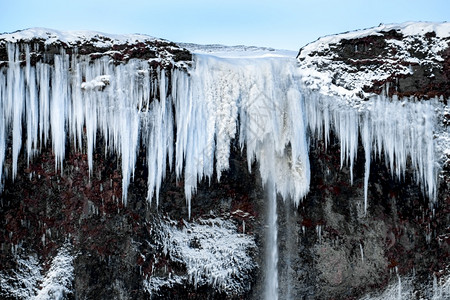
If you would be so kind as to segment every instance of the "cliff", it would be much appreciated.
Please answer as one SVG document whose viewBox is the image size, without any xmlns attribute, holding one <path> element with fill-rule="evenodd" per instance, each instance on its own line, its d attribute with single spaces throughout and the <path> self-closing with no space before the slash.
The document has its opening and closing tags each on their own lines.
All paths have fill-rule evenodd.
<svg viewBox="0 0 450 300">
<path fill-rule="evenodd" d="M 444 299 L 450 295 L 449 270 L 450 187 L 448 119 L 450 28 L 447 23 L 407 23 L 324 37 L 300 49 L 297 60 L 288 53 L 266 48 L 183 45 L 191 51 L 167 41 L 140 35 L 121 36 L 90 32 L 61 32 L 44 29 L 32 29 L 0 36 L 0 156 L 2 188 L 0 214 L 0 296 L 12 299 L 260 299 L 272 293 L 281 299 L 415 299 Z M 275 212 L 268 209 L 273 201 Z"/>
</svg>

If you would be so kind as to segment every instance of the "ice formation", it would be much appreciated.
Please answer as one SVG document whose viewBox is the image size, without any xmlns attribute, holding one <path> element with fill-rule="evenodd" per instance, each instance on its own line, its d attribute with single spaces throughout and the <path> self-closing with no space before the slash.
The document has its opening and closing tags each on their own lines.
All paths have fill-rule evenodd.
<svg viewBox="0 0 450 300">
<path fill-rule="evenodd" d="M 356 159 L 359 138 L 361 139 L 365 154 L 364 203 L 367 211 L 368 183 L 370 172 L 370 164 L 372 159 L 384 160 L 392 175 L 401 180 L 405 177 L 406 168 L 411 165 L 416 182 L 422 187 L 424 192 L 433 202 L 436 198 L 436 191 L 438 166 L 435 153 L 434 136 L 437 129 L 436 110 L 442 109 L 443 104 L 436 99 L 428 101 L 417 101 L 413 99 L 390 99 L 382 95 L 376 97 L 366 102 L 361 102 L 356 105 L 348 99 L 330 96 L 315 92 L 305 90 L 305 96 L 309 101 L 305 101 L 309 126 L 312 133 L 328 142 L 331 130 L 335 133 L 340 142 L 341 167 L 347 163 L 350 168 L 350 180 L 353 181 L 353 166 Z"/>
<path fill-rule="evenodd" d="M 397 274 L 398 278 L 383 291 L 378 295 L 367 294 L 359 300 L 391 300 L 414 299 L 421 299 L 442 300 L 449 299 L 450 295 L 450 276 L 443 276 L 438 279 L 434 276 L 432 281 L 419 281 L 419 279 L 412 276 L 402 278 Z"/>
<path fill-rule="evenodd" d="M 162 235 L 163 251 L 171 260 L 186 266 L 187 274 L 182 276 L 170 274 L 169 278 L 151 276 L 143 282 L 150 294 L 157 292 L 162 286 L 191 283 L 196 287 L 206 285 L 213 286 L 216 290 L 240 294 L 249 288 L 248 281 L 251 273 L 256 266 L 250 255 L 250 251 L 256 247 L 254 237 L 244 234 L 238 233 L 236 226 L 231 221 L 218 218 L 201 219 L 194 222 L 183 221 L 183 228 L 179 229 L 176 222 L 170 220 L 162 221 L 160 234 Z"/>
<path fill-rule="evenodd" d="M 441 104 L 436 100 L 419 102 L 412 99 L 390 99 L 380 96 L 369 101 L 353 103 L 348 98 L 328 95 L 305 85 L 294 58 L 275 55 L 249 58 L 220 58 L 205 54 L 196 54 L 193 67 L 186 71 L 179 68 L 166 69 L 152 66 L 148 60 L 132 59 L 115 65 L 107 55 L 96 59 L 81 55 L 66 54 L 64 50 L 54 56 L 54 64 L 31 62 L 32 44 L 7 43 L 8 63 L 0 69 L 0 166 L 0 176 L 4 177 L 3 172 L 8 145 L 8 136 L 12 136 L 12 178 L 16 177 L 18 160 L 22 149 L 29 161 L 45 146 L 50 143 L 55 156 L 55 168 L 62 171 L 68 141 L 75 149 L 87 152 L 89 167 L 92 173 L 94 150 L 98 133 L 105 137 L 106 153 L 116 153 L 121 157 L 123 201 L 127 200 L 128 185 L 133 178 L 139 149 L 145 149 L 148 168 L 148 200 L 159 199 L 159 191 L 167 169 L 174 168 L 178 179 L 184 179 L 185 193 L 190 215 L 190 202 L 199 180 L 213 180 L 214 173 L 220 182 L 221 172 L 229 168 L 230 143 L 235 140 L 246 150 L 249 170 L 256 159 L 264 183 L 273 182 L 276 192 L 286 199 L 291 198 L 296 205 L 309 191 L 310 173 L 308 153 L 309 139 L 319 137 L 328 142 L 331 130 L 335 133 L 341 143 L 341 165 L 349 164 L 352 182 L 359 138 L 365 150 L 365 202 L 367 206 L 370 163 L 373 158 L 384 159 L 394 176 L 400 179 L 404 177 L 407 166 L 411 166 L 416 179 L 430 199 L 435 199 L 437 171 L 433 135 L 436 129 L 435 110 Z"/>
<path fill-rule="evenodd" d="M 184 70 L 173 69 L 169 91 L 169 77 L 164 69 L 152 69 L 147 61 L 131 60 L 125 64 L 113 65 L 107 57 L 97 59 L 92 63 L 88 57 L 65 54 L 63 50 L 54 59 L 54 66 L 39 62 L 35 66 L 30 63 L 30 45 L 8 44 L 8 67 L 0 70 L 0 85 L 2 116 L 0 127 L 0 163 L 4 162 L 8 132 L 12 130 L 12 177 L 16 175 L 18 158 L 22 145 L 26 141 L 26 152 L 29 159 L 42 147 L 51 141 L 57 169 L 62 170 L 67 137 L 78 150 L 86 149 L 90 168 L 92 172 L 94 147 L 98 132 L 105 138 L 107 151 L 118 154 L 122 157 L 123 199 L 126 203 L 128 184 L 133 177 L 139 146 L 146 147 L 149 172 L 148 185 L 148 197 L 150 201 L 155 194 L 158 202 L 159 189 L 166 172 L 166 162 L 172 167 L 173 158 L 178 179 L 184 175 L 186 196 L 188 204 L 199 180 L 206 178 L 212 179 L 214 168 L 219 181 L 222 170 L 227 170 L 231 139 L 239 139 L 241 147 L 247 146 L 249 169 L 255 158 L 260 162 L 261 175 L 265 181 L 272 175 L 275 179 L 277 190 L 284 196 L 292 196 L 297 203 L 309 189 L 309 166 L 302 98 L 294 76 L 295 65 L 275 59 L 245 60 L 226 60 L 205 56 L 198 56 L 195 67 L 188 76 Z M 266 162 L 274 158 L 278 167 L 274 170 Z M 25 51 L 25 67 L 19 56 Z M 22 137 L 22 123 L 26 128 L 27 135 Z M 84 130 L 86 135 L 86 145 L 82 145 Z"/>
</svg>

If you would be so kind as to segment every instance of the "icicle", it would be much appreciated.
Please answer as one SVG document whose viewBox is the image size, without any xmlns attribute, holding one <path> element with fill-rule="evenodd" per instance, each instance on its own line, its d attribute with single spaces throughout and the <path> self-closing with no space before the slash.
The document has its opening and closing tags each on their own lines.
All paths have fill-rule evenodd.
<svg viewBox="0 0 450 300">
<path fill-rule="evenodd" d="M 38 127 L 38 104 L 36 82 L 36 72 L 35 68 L 31 66 L 30 57 L 30 50 L 28 45 L 25 45 L 26 59 L 25 77 L 26 81 L 26 105 L 25 103 L 26 111 L 27 135 L 27 166 L 31 160 L 29 159 L 33 156 L 33 152 L 37 149 Z"/>
<path fill-rule="evenodd" d="M 364 264 L 364 252 L 362 244 L 361 243 L 359 244 L 361 256 L 361 260 Z"/>
<path fill-rule="evenodd" d="M 53 150 L 55 157 L 55 169 L 57 170 L 59 164 L 59 169 L 62 173 L 64 154 L 65 156 L 65 150 L 66 132 L 65 128 L 67 116 L 67 105 L 69 101 L 68 71 L 69 63 L 69 57 L 65 53 L 63 49 L 60 55 L 55 55 L 54 60 L 54 72 L 51 79 L 52 90 L 50 102 L 50 121 Z"/>
<path fill-rule="evenodd" d="M 50 128 L 49 122 L 50 110 L 50 65 L 38 62 L 36 67 L 38 74 L 39 98 L 39 131 L 40 147 L 46 146 L 48 139 L 48 135 Z"/>
<path fill-rule="evenodd" d="M 0 109 L 0 186 L 3 178 L 3 167 L 5 158 L 6 138 L 7 140 L 6 127 L 5 123 L 6 121 L 5 111 L 2 109 Z M 0 107 L 5 108 L 6 104 L 6 79 L 4 73 L 4 68 L 0 68 Z"/>
<path fill-rule="evenodd" d="M 12 115 L 13 152 L 12 155 L 13 160 L 12 167 L 12 175 L 14 180 L 17 173 L 17 168 L 18 158 L 22 144 L 22 122 L 24 95 L 24 83 L 23 72 L 20 66 L 20 61 L 19 56 L 20 54 L 18 45 L 13 44 L 8 44 L 7 47 L 9 63 L 8 72 L 7 92 L 8 94 L 6 99 L 5 108 L 8 120 L 10 120 Z"/>
<path fill-rule="evenodd" d="M 361 136 L 365 154 L 365 163 L 364 186 L 364 213 L 367 214 L 368 198 L 368 187 L 370 171 L 371 150 L 372 138 L 372 134 L 369 127 L 370 125 L 368 113 L 367 111 L 363 116 L 362 129 Z"/>
</svg>

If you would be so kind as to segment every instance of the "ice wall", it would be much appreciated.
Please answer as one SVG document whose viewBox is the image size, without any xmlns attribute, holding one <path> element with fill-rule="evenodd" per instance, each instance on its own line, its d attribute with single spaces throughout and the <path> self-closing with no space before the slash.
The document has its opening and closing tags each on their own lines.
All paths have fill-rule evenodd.
<svg viewBox="0 0 450 300">
<path fill-rule="evenodd" d="M 93 154 L 98 133 L 106 139 L 106 153 L 116 153 L 121 157 L 123 181 L 123 201 L 126 202 L 129 182 L 133 180 L 138 150 L 145 149 L 148 172 L 148 200 L 158 199 L 160 187 L 167 168 L 174 167 L 178 180 L 184 180 L 185 193 L 190 215 L 190 201 L 199 180 L 220 180 L 221 172 L 229 167 L 230 143 L 235 140 L 246 150 L 249 170 L 256 159 L 264 183 L 273 181 L 276 192 L 297 204 L 309 191 L 310 173 L 308 154 L 309 138 L 323 138 L 328 142 L 330 131 L 334 131 L 341 143 L 341 165 L 348 164 L 352 173 L 360 139 L 365 150 L 365 199 L 367 204 L 370 164 L 373 159 L 383 157 L 393 176 L 401 180 L 405 175 L 406 166 L 411 166 L 416 179 L 430 199 L 435 199 L 437 172 L 433 136 L 436 127 L 435 110 L 439 105 L 438 100 L 423 102 L 407 99 L 392 101 L 381 96 L 366 102 L 353 102 L 338 97 L 326 96 L 302 86 L 295 59 L 286 57 L 222 58 L 198 54 L 190 70 L 152 68 L 148 61 L 133 59 L 121 64 L 113 64 L 108 56 L 92 60 L 88 56 L 67 55 L 63 49 L 54 58 L 54 65 L 41 62 L 32 63 L 30 56 L 34 46 L 10 43 L 7 47 L 9 63 L 0 69 L 0 166 L 0 175 L 3 181 L 8 137 L 12 136 L 12 179 L 17 173 L 17 163 L 22 149 L 29 162 L 45 145 L 51 145 L 55 156 L 55 168 L 62 171 L 65 152 L 69 143 L 79 151 L 86 151 L 91 172 L 93 165 Z"/>
</svg>

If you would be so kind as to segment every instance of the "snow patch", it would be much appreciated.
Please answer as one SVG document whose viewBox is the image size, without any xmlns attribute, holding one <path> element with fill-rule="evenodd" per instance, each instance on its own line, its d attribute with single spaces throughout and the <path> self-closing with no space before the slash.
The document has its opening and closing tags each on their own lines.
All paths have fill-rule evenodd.
<svg viewBox="0 0 450 300">
<path fill-rule="evenodd" d="M 179 229 L 173 221 L 163 221 L 161 231 L 163 246 L 163 253 L 169 256 L 171 260 L 185 265 L 188 273 L 182 276 L 176 275 L 165 278 L 153 276 L 143 282 L 149 293 L 154 293 L 164 286 L 170 287 L 175 284 L 187 283 L 192 284 L 196 287 L 208 285 L 222 292 L 240 294 L 248 289 L 248 281 L 251 273 L 256 266 L 250 256 L 250 251 L 257 247 L 253 237 L 245 234 L 238 233 L 237 227 L 230 221 L 219 218 L 200 219 L 195 222 L 183 221 L 183 228 Z"/>
<path fill-rule="evenodd" d="M 37 259 L 33 256 L 24 257 L 16 256 L 16 268 L 9 271 L 5 270 L 0 272 L 0 295 L 7 297 L 12 297 L 18 299 L 32 299 L 37 294 L 39 283 L 43 281 L 43 277 L 41 273 L 42 269 Z"/>
<path fill-rule="evenodd" d="M 72 292 L 72 283 L 74 279 L 74 270 L 73 263 L 74 257 L 71 255 L 69 247 L 66 245 L 59 250 L 57 254 L 53 259 L 50 268 L 47 272 L 43 281 L 40 285 L 40 288 L 35 298 L 36 300 L 55 299 L 65 299 L 65 296 Z"/>
<path fill-rule="evenodd" d="M 5 270 L 0 272 L 0 296 L 11 297 L 19 299 L 34 299 L 38 300 L 45 299 L 53 299 L 57 300 L 64 299 L 72 290 L 72 282 L 74 278 L 73 274 L 74 270 L 73 263 L 74 257 L 70 252 L 72 247 L 68 243 L 60 248 L 57 254 L 52 260 L 48 271 L 44 272 L 42 267 L 34 256 L 23 257 L 16 255 L 16 267 L 11 270 Z"/>
<path fill-rule="evenodd" d="M 265 47 L 247 46 L 242 45 L 232 46 L 228 46 L 217 44 L 207 45 L 203 45 L 187 43 L 178 43 L 179 46 L 187 49 L 193 53 L 202 54 L 213 55 L 217 57 L 230 58 L 253 58 L 276 57 L 288 57 L 292 58 L 296 56 L 297 52 L 289 50 L 285 50 L 269 48 Z"/>
<path fill-rule="evenodd" d="M 99 90 L 103 88 L 110 83 L 111 76 L 109 75 L 101 75 L 103 76 L 98 76 L 96 77 L 92 80 L 88 82 L 84 82 L 81 84 L 81 88 L 84 90 L 88 90 L 99 89 Z"/>
</svg>

